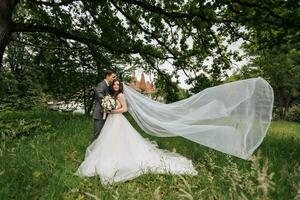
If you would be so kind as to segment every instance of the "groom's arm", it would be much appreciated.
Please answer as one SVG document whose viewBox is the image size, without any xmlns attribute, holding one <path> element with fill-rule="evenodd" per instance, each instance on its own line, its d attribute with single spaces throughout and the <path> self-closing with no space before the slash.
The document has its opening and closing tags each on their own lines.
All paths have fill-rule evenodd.
<svg viewBox="0 0 300 200">
<path fill-rule="evenodd" d="M 95 92 L 98 97 L 99 97 L 100 101 L 101 104 L 103 97 L 104 99 L 105 93 L 105 86 L 104 88 L 103 84 L 99 83 L 96 88 Z"/>
</svg>

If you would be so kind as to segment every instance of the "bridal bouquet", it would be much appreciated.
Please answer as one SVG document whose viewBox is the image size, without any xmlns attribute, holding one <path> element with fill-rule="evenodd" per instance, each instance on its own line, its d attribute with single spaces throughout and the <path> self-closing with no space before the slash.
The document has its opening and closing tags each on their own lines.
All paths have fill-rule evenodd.
<svg viewBox="0 0 300 200">
<path fill-rule="evenodd" d="M 101 104 L 103 113 L 103 119 L 107 118 L 106 117 L 107 112 L 109 112 L 114 109 L 116 108 L 116 102 L 114 98 L 113 98 L 109 95 L 108 95 L 104 97 Z"/>
</svg>

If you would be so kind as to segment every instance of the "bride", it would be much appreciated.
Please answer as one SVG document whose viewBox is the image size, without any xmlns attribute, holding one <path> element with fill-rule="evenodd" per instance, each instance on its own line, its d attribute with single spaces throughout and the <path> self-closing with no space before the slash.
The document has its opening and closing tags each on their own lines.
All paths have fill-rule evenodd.
<svg viewBox="0 0 300 200">
<path fill-rule="evenodd" d="M 79 176 L 92 176 L 99 175 L 101 180 L 102 184 L 111 184 L 117 182 L 121 182 L 132 179 L 146 173 L 161 173 L 182 174 L 186 174 L 194 176 L 198 174 L 193 165 L 191 160 L 177 153 L 159 149 L 157 145 L 143 138 L 132 126 L 122 113 L 127 112 L 127 108 L 126 97 L 123 93 L 123 83 L 118 80 L 114 80 L 112 86 L 114 93 L 113 97 L 116 99 L 117 105 L 116 109 L 109 114 L 98 138 L 89 145 L 86 151 L 84 160 L 77 170 L 75 174 Z"/>
</svg>

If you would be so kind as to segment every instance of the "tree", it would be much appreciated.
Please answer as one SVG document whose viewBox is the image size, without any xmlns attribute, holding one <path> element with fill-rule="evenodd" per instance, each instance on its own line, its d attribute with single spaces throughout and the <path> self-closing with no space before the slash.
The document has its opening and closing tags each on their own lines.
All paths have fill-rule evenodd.
<svg viewBox="0 0 300 200">
<path fill-rule="evenodd" d="M 165 103 L 171 103 L 180 100 L 180 91 L 178 86 L 178 82 L 176 82 L 172 81 L 172 77 L 169 74 L 165 73 L 163 74 L 158 74 L 156 79 L 155 80 L 156 91 L 156 95 L 164 97 Z"/>
<path fill-rule="evenodd" d="M 195 94 L 209 87 L 214 86 L 212 82 L 206 75 L 202 74 L 200 74 L 200 75 L 194 78 L 189 80 L 188 83 L 189 84 L 193 84 L 194 86 L 194 87 L 190 89 L 190 93 L 191 91 L 194 95 Z"/>
<path fill-rule="evenodd" d="M 295 48 L 298 44 L 294 44 L 294 48 L 290 46 L 284 45 L 275 48 L 269 49 L 265 49 L 260 51 L 253 46 L 248 46 L 249 53 L 253 56 L 249 64 L 245 65 L 242 69 L 234 74 L 232 80 L 238 79 L 236 80 L 260 76 L 266 79 L 271 85 L 274 91 L 275 101 L 275 105 L 281 119 L 286 119 L 289 108 L 295 104 L 300 102 L 300 52 L 299 48 Z"/>
<path fill-rule="evenodd" d="M 21 36 L 15 33 L 31 33 L 38 38 L 45 35 L 57 37 L 55 46 L 63 45 L 68 48 L 72 48 L 77 41 L 82 49 L 96 45 L 97 53 L 105 57 L 109 54 L 124 55 L 140 54 L 142 58 L 146 55 L 164 60 L 171 59 L 177 70 L 182 70 L 187 74 L 186 70 L 197 72 L 207 57 L 212 56 L 217 69 L 227 70 L 230 66 L 230 56 L 237 55 L 233 53 L 227 53 L 226 48 L 222 41 L 233 42 L 240 38 L 248 40 L 251 35 L 258 34 L 261 28 L 284 29 L 290 32 L 295 32 L 299 26 L 297 7 L 297 1 L 254 1 L 250 2 L 241 0 L 230 1 L 226 0 L 213 2 L 199 1 L 166 0 L 158 2 L 153 1 L 123 0 L 105 0 L 101 1 L 91 0 L 63 0 L 59 1 L 23 0 L 0 0 L 0 58 L 1 62 L 6 47 L 11 41 L 20 42 Z M 275 39 L 280 41 L 280 36 L 269 35 L 265 42 Z M 46 47 L 52 46 L 44 40 L 38 40 Z M 241 27 L 246 27 L 248 31 L 241 31 Z M 193 41 L 191 45 L 187 44 L 189 40 Z"/>
<path fill-rule="evenodd" d="M 75 73 L 74 77 L 81 75 L 96 74 L 96 79 L 92 78 L 94 84 L 102 78 L 104 69 L 110 67 L 115 63 L 134 65 L 139 64 L 148 72 L 168 75 L 156 63 L 170 62 L 174 71 L 170 73 L 172 77 L 179 71 L 183 72 L 192 84 L 206 73 L 211 77 L 212 85 L 219 84 L 230 68 L 232 59 L 239 59 L 238 53 L 227 50 L 227 45 L 241 39 L 252 44 L 258 44 L 259 49 L 271 48 L 277 45 L 296 42 L 300 25 L 299 22 L 298 1 L 293 0 L 285 1 L 263 1 L 255 0 L 250 2 L 242 0 L 201 1 L 165 0 L 161 1 L 147 0 L 141 1 L 135 0 L 0 0 L 0 70 L 9 72 L 9 58 L 11 53 L 10 48 L 14 49 L 19 48 L 29 49 L 26 58 L 39 61 L 30 63 L 32 71 L 38 71 L 41 67 L 46 69 L 40 77 L 46 77 L 47 73 L 55 70 L 63 72 L 59 80 L 69 80 L 80 83 L 82 87 L 88 88 L 92 83 L 86 82 L 82 83 L 76 79 L 63 79 L 65 75 Z M 76 87 L 77 83 L 69 83 L 72 87 L 67 90 L 71 93 Z M 212 66 L 205 64 L 207 59 L 212 59 Z M 14 62 L 23 63 L 19 55 Z M 60 93 L 69 93 L 63 89 Z M 46 86 L 50 88 L 51 82 Z"/>
</svg>

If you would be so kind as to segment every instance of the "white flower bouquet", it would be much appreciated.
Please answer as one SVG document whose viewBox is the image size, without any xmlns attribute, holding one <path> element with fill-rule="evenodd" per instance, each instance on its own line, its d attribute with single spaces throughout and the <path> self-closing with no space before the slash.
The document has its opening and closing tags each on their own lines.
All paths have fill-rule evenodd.
<svg viewBox="0 0 300 200">
<path fill-rule="evenodd" d="M 112 110 L 116 108 L 116 102 L 114 98 L 113 98 L 109 95 L 108 95 L 104 97 L 101 104 L 103 113 L 103 119 L 107 118 L 106 117 L 106 114 Z"/>
</svg>

